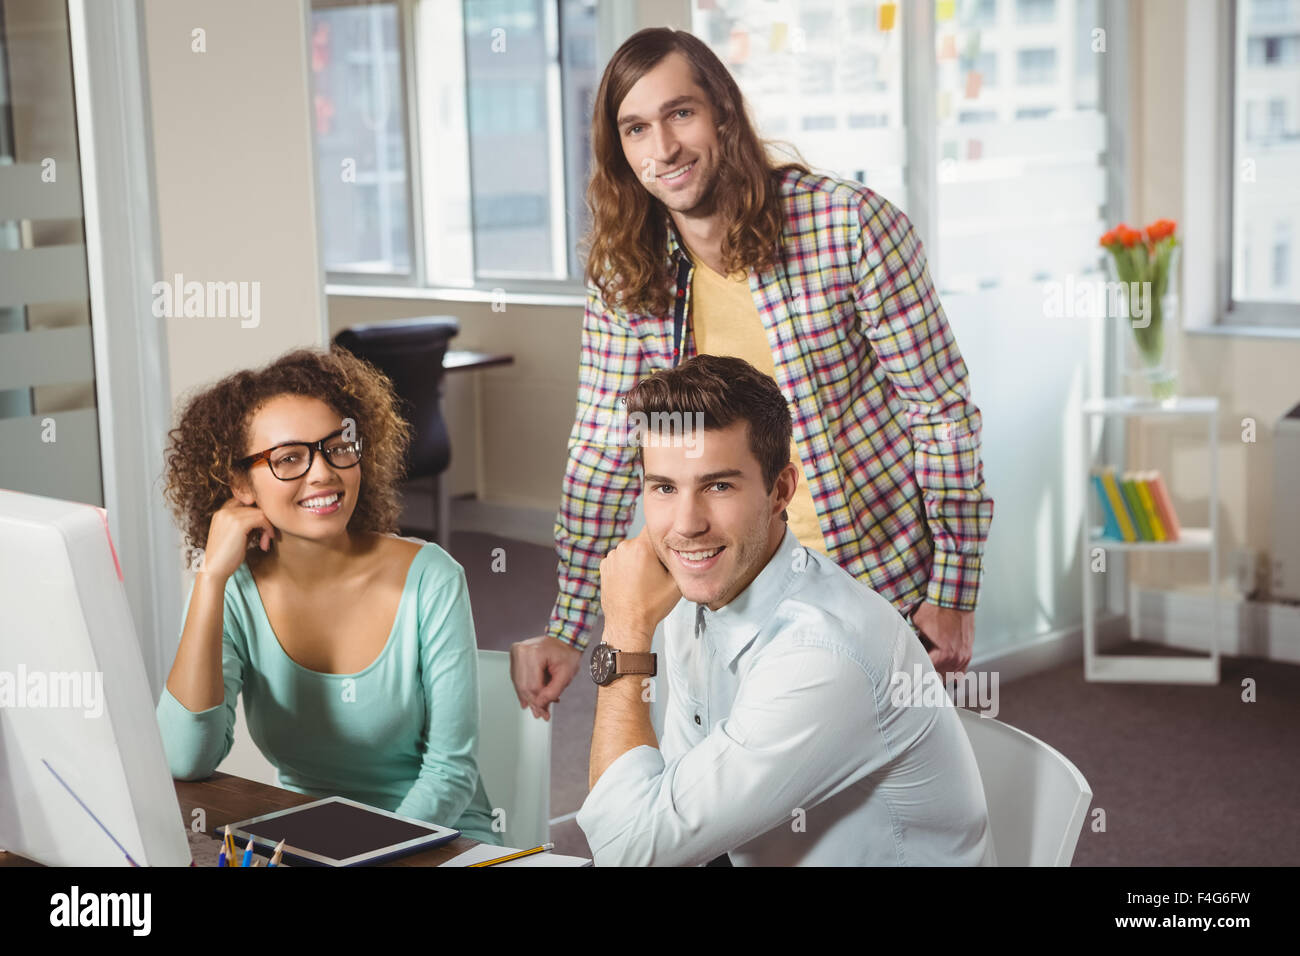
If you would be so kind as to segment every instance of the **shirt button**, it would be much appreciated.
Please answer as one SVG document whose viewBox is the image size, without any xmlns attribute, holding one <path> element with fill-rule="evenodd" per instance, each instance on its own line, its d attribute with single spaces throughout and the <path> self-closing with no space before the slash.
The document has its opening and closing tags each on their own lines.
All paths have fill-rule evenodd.
<svg viewBox="0 0 1300 956">
<path fill-rule="evenodd" d="M 696 714 L 694 717 L 695 722 L 698 726 L 702 724 L 701 718 L 699 714 Z"/>
</svg>

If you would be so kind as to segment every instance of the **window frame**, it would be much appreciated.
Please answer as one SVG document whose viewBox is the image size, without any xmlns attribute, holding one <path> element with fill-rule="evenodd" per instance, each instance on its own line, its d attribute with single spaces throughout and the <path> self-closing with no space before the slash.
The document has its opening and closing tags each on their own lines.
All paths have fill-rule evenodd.
<svg viewBox="0 0 1300 956">
<path fill-rule="evenodd" d="M 407 174 L 407 226 L 410 239 L 411 269 L 406 273 L 375 273 L 327 269 L 322 261 L 327 295 L 423 299 L 472 302 L 496 302 L 504 296 L 509 303 L 541 305 L 570 305 L 585 302 L 586 282 L 576 278 L 514 277 L 485 277 L 478 275 L 474 256 L 472 170 L 467 153 L 465 185 L 468 192 L 470 282 L 453 282 L 430 274 L 426 232 L 429 216 L 425 206 L 424 163 L 417 39 L 419 32 L 416 8 L 421 0 L 383 0 L 396 5 L 399 72 L 403 100 L 402 127 Z M 563 122 L 563 62 L 548 64 L 548 74 L 557 73 L 556 82 L 547 82 L 545 88 L 549 111 Z M 560 168 L 552 171 L 552 180 L 565 187 L 561 218 L 566 219 L 570 201 L 566 181 L 571 159 L 562 134 L 551 152 L 560 154 Z M 542 0 L 546 29 L 559 36 L 563 0 Z M 372 5 L 364 0 L 309 0 L 308 21 L 317 9 L 356 8 Z M 468 150 L 468 79 L 462 58 L 463 106 L 466 123 L 466 141 L 455 145 Z M 597 24 L 597 68 L 603 69 L 605 54 L 601 40 L 605 33 Z M 567 269 L 572 267 L 566 225 L 563 260 Z"/>
<path fill-rule="evenodd" d="M 1220 105 L 1221 128 L 1230 132 L 1220 140 L 1219 159 L 1222 219 L 1217 225 L 1216 250 L 1219 296 L 1216 326 L 1226 330 L 1269 330 L 1293 332 L 1300 331 L 1300 302 L 1273 301 L 1236 301 L 1233 296 L 1234 224 L 1236 209 L 1236 180 L 1239 159 L 1236 152 L 1237 94 L 1237 55 L 1240 0 L 1229 0 L 1218 7 L 1219 17 L 1220 54 L 1225 82 L 1218 85 L 1225 92 Z M 1271 255 L 1271 245 L 1265 254 Z"/>
</svg>

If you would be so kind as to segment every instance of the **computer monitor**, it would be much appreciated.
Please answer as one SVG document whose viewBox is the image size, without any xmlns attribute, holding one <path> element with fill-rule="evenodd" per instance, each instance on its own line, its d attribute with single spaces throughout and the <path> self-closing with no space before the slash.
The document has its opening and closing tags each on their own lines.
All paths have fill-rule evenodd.
<svg viewBox="0 0 1300 956">
<path fill-rule="evenodd" d="M 0 489 L 0 848 L 51 866 L 190 865 L 191 859 L 186 830 L 164 753 L 150 689 L 119 566 L 102 508 Z"/>
</svg>

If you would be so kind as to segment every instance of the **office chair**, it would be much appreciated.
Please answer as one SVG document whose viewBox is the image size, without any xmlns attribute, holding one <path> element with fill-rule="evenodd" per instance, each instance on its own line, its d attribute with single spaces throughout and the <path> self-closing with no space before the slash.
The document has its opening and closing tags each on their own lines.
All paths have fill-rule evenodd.
<svg viewBox="0 0 1300 956">
<path fill-rule="evenodd" d="M 435 540 L 445 550 L 449 550 L 450 538 L 449 498 L 443 483 L 443 474 L 451 462 L 450 440 L 441 405 L 444 372 L 443 361 L 450 341 L 459 331 L 459 322 L 452 316 L 429 316 L 352 326 L 335 336 L 334 343 L 374 365 L 392 380 L 396 393 L 404 406 L 403 413 L 414 430 L 407 458 L 407 479 L 417 479 L 432 476 L 434 480 L 433 503 L 436 519 Z"/>
<path fill-rule="evenodd" d="M 521 848 L 535 847 L 549 841 L 551 735 L 551 722 L 534 718 L 530 709 L 521 709 L 510 677 L 508 652 L 478 650 L 480 717 L 478 763 L 480 774 L 489 802 L 504 812 L 503 845 Z"/>
<path fill-rule="evenodd" d="M 1069 866 L 1093 792 L 1084 777 L 1068 759 L 1045 743 L 1020 730 L 967 709 L 957 708 L 976 758 L 984 789 L 998 866 Z"/>
</svg>

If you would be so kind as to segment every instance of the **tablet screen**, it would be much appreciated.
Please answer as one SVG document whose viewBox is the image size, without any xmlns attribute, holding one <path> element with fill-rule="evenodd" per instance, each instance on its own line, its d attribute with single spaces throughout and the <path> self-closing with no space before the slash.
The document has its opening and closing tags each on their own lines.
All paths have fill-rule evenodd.
<svg viewBox="0 0 1300 956">
<path fill-rule="evenodd" d="M 393 848 L 413 840 L 424 841 L 421 849 L 455 837 L 457 831 L 400 819 L 383 812 L 334 799 L 232 826 L 253 835 L 259 844 L 275 846 L 282 838 L 286 843 L 286 852 L 302 851 L 339 862 Z"/>
</svg>

